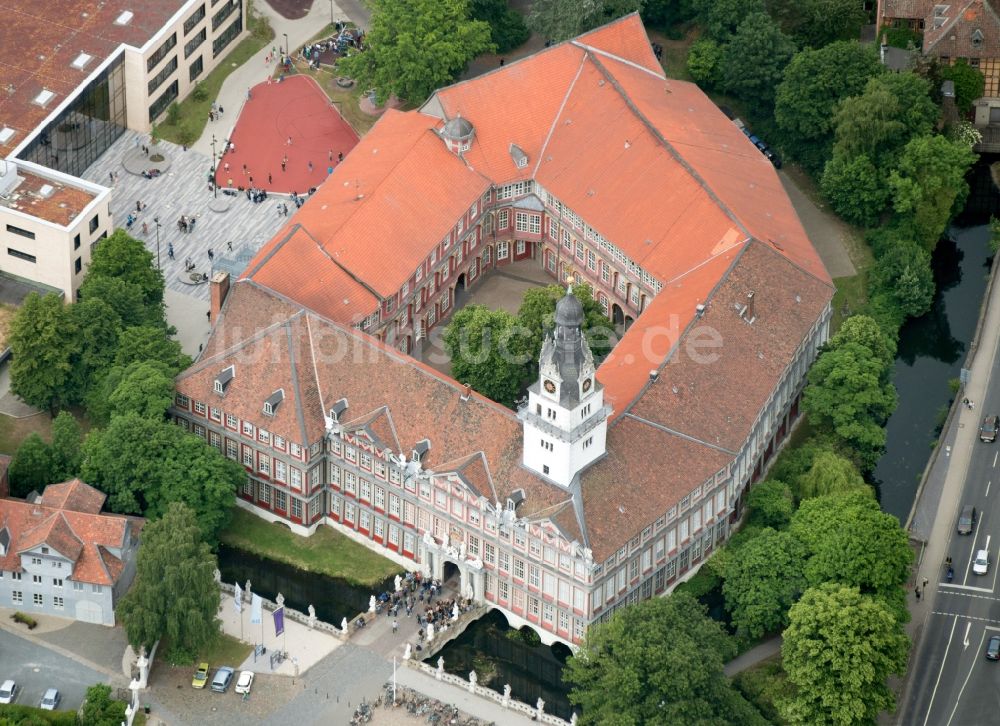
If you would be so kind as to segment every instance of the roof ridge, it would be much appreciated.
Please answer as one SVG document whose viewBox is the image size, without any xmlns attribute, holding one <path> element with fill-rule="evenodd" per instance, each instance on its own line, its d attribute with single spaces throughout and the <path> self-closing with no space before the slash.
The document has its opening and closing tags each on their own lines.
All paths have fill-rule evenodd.
<svg viewBox="0 0 1000 726">
<path fill-rule="evenodd" d="M 308 447 L 310 443 L 306 427 L 301 390 L 298 377 L 298 367 L 294 347 L 294 342 L 290 322 L 285 328 L 289 358 L 292 387 L 295 395 L 295 399 L 296 415 L 302 437 L 302 441 L 303 445 Z"/>
<path fill-rule="evenodd" d="M 320 402 L 321 412 L 325 415 L 327 411 L 324 400 L 323 391 L 319 378 L 316 360 L 315 344 L 313 338 L 309 316 L 305 315 L 308 343 L 310 354 L 310 360 Z"/>
<path fill-rule="evenodd" d="M 346 274 L 363 287 L 377 299 L 380 301 L 384 298 L 366 282 L 350 270 L 327 251 L 325 247 L 311 232 L 305 225 L 300 225 L 301 229 L 317 246 L 323 255 Z M 349 218 L 353 215 L 353 211 L 348 217 Z"/>
<path fill-rule="evenodd" d="M 301 307 L 286 318 L 259 330 L 252 335 L 225 349 L 207 358 L 203 359 L 180 373 L 174 378 L 177 382 L 206 369 L 209 365 L 229 357 L 233 354 L 279 330 L 283 326 L 305 313 L 305 309 Z M 257 286 L 270 293 L 271 289 L 262 285 Z M 252 283 L 252 280 L 245 280 Z"/>
<path fill-rule="evenodd" d="M 743 222 L 729 207 L 707 182 L 666 138 L 638 107 L 616 77 L 605 64 L 600 61 L 592 52 L 586 50 L 586 56 L 608 80 L 622 98 L 626 105 L 641 122 L 656 140 L 658 140 L 671 155 L 728 217 L 742 230 L 746 237 L 752 236 L 749 230 Z"/>
<path fill-rule="evenodd" d="M 575 74 L 568 86 L 561 102 L 552 120 L 552 123 L 539 151 L 538 156 L 530 177 L 534 180 L 539 170 L 540 165 L 545 156 L 545 152 L 555 130 L 558 126 L 558 121 L 561 116 L 572 91 L 574 90 L 586 64 L 586 51 L 581 56 L 579 65 Z"/>
<path fill-rule="evenodd" d="M 927 53 L 942 41 L 959 21 L 965 12 L 977 0 L 966 0 L 966 3 L 959 5 L 960 9 L 951 17 L 949 22 L 934 30 L 939 34 L 923 52 Z M 989 3 L 984 1 L 982 5 L 989 7 Z M 934 6 L 931 7 L 932 13 Z"/>
<path fill-rule="evenodd" d="M 718 451 L 735 457 L 739 453 L 716 444 L 711 443 L 668 427 L 630 412 L 624 415 L 640 423 L 645 424 L 665 433 L 676 436 L 693 443 L 699 444 Z"/>
<path fill-rule="evenodd" d="M 626 65 L 649 74 L 656 78 L 663 80 L 670 80 L 664 72 L 656 73 L 654 70 L 636 62 L 616 55 L 606 50 L 599 47 L 580 43 L 577 38 L 570 41 L 571 44 L 586 51 L 607 57 Z"/>
<path fill-rule="evenodd" d="M 798 261 L 788 255 L 784 254 L 782 250 L 776 247 L 776 243 L 769 239 L 766 242 L 755 236 L 751 236 L 747 243 L 755 243 L 760 245 L 781 259 L 787 262 L 803 273 L 815 279 L 830 289 L 836 290 L 836 286 L 832 283 L 832 278 L 828 281 L 820 277 L 813 272 L 799 264 Z"/>
</svg>

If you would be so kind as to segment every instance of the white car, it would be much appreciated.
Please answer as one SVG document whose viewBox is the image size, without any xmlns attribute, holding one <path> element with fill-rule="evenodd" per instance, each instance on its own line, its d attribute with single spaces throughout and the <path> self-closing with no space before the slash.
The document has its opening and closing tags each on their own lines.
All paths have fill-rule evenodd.
<svg viewBox="0 0 1000 726">
<path fill-rule="evenodd" d="M 14 680 L 9 679 L 4 681 L 2 685 L 0 685 L 0 704 L 12 704 L 16 698 L 18 687 Z"/>
<path fill-rule="evenodd" d="M 57 689 L 53 688 L 48 688 L 40 702 L 40 709 L 52 711 L 57 708 L 61 700 L 61 695 Z"/>
<path fill-rule="evenodd" d="M 254 672 L 245 670 L 240 672 L 240 674 L 234 690 L 239 694 L 247 694 L 250 692 L 254 678 Z"/>
<path fill-rule="evenodd" d="M 972 568 L 974 573 L 978 575 L 983 575 L 987 574 L 989 566 L 989 561 L 988 550 L 982 549 L 977 552 Z"/>
</svg>

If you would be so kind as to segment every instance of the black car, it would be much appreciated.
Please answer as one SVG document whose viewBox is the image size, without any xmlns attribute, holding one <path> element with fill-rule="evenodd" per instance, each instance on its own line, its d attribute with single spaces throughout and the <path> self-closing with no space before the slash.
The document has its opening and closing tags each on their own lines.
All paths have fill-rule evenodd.
<svg viewBox="0 0 1000 726">
<path fill-rule="evenodd" d="M 996 415 L 985 416 L 980 429 L 980 440 L 983 442 L 995 442 L 1000 428 L 1000 418 Z"/>
<path fill-rule="evenodd" d="M 985 655 L 986 659 L 995 661 L 1000 660 L 1000 635 L 993 635 L 989 640 Z"/>
<path fill-rule="evenodd" d="M 972 505 L 964 505 L 959 518 L 957 528 L 958 535 L 967 535 L 971 534 L 975 526 L 976 520 L 976 508 Z"/>
</svg>

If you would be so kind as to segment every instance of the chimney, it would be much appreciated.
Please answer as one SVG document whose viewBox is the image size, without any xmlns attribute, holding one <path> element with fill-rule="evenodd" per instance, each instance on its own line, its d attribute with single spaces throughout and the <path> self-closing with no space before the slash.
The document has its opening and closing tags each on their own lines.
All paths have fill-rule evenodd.
<svg viewBox="0 0 1000 726">
<path fill-rule="evenodd" d="M 461 396 L 461 401 L 468 401 L 471 396 L 472 389 L 471 385 L 466 383 L 464 386 L 464 390 Z"/>
<path fill-rule="evenodd" d="M 659 374 L 657 370 L 652 368 L 649 372 L 649 379 L 651 383 L 656 381 L 658 378 Z"/>
<path fill-rule="evenodd" d="M 214 272 L 211 282 L 211 296 L 210 321 L 215 322 L 230 289 L 230 276 L 228 272 L 222 271 Z"/>
<path fill-rule="evenodd" d="M 755 319 L 755 308 L 754 301 L 755 295 L 754 291 L 747 292 L 746 305 L 743 316 L 747 322 L 752 323 Z"/>
</svg>

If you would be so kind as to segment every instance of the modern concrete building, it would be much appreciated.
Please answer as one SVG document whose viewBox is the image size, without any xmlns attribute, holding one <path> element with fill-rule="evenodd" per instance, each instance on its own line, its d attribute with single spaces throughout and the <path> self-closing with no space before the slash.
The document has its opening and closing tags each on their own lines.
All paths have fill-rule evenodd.
<svg viewBox="0 0 1000 726">
<path fill-rule="evenodd" d="M 30 614 L 46 614 L 112 626 L 116 623 L 114 607 L 128 589 L 135 575 L 135 557 L 143 519 L 100 513 L 106 495 L 76 479 L 47 487 L 37 501 L 0 498 L 0 604 Z"/>
<path fill-rule="evenodd" d="M 5 4 L 5 21 L 0 30 L 0 160 L 6 160 L 0 178 L 0 273 L 22 278 L 73 299 L 90 258 L 91 246 L 113 229 L 109 201 L 110 190 L 78 178 L 127 128 L 148 132 L 173 101 L 183 99 L 199 80 L 213 69 L 246 31 L 245 0 L 76 0 L 13 0 Z"/>
<path fill-rule="evenodd" d="M 463 592 L 501 611 L 512 625 L 536 628 L 544 642 L 580 643 L 588 626 L 629 603 L 667 591 L 695 572 L 741 517 L 748 488 L 759 478 L 796 417 L 808 367 L 827 338 L 833 286 L 770 164 L 695 85 L 665 78 L 636 14 L 435 94 L 419 111 L 387 113 L 233 284 L 224 273 L 213 280 L 213 332 L 197 362 L 178 377 L 173 417 L 248 470 L 237 502 L 248 510 L 306 536 L 326 524 L 406 566 L 439 578 L 457 572 Z M 448 320 L 458 292 L 513 259 L 533 260 L 556 279 L 591 283 L 602 308 L 626 332 L 608 357 L 597 366 L 582 336 L 582 307 L 569 295 L 560 301 L 527 400 L 515 413 L 411 357 L 428 330 Z"/>
</svg>

